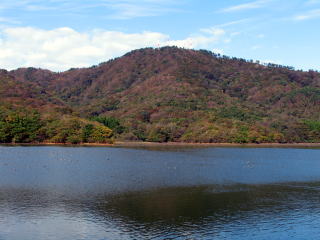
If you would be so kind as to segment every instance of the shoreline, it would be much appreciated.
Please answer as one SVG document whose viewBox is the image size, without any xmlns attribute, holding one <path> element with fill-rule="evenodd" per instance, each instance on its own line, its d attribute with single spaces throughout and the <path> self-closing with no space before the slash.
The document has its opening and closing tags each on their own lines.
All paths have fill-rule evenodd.
<svg viewBox="0 0 320 240">
<path fill-rule="evenodd" d="M 312 147 L 316 148 L 320 148 L 320 143 L 242 143 L 244 144 L 236 143 L 196 143 L 174 142 L 166 142 L 162 143 L 156 142 L 123 141 L 119 141 L 112 144 L 102 143 L 85 143 L 77 144 L 55 143 L 1 143 L 0 146 L 62 146 L 69 147 L 67 146 L 78 147 L 285 147 L 283 148 L 289 147 L 296 148 L 301 147 L 312 148 Z"/>
<path fill-rule="evenodd" d="M 126 147 L 155 147 L 162 146 L 167 147 L 165 146 L 180 147 L 316 147 L 320 148 L 320 143 L 246 143 L 242 144 L 238 143 L 195 143 L 173 142 L 160 143 L 154 142 L 117 142 L 113 145 L 115 146 Z"/>
</svg>

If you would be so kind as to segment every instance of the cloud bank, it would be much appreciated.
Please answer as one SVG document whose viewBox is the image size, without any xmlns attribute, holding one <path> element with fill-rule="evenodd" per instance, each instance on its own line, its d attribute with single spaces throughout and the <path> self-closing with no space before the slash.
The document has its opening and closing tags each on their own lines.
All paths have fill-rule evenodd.
<svg viewBox="0 0 320 240">
<path fill-rule="evenodd" d="M 190 36 L 184 39 L 171 39 L 169 35 L 157 32 L 126 33 L 114 31 L 96 30 L 88 32 L 79 32 L 67 27 L 50 30 L 46 30 L 29 27 L 17 27 L 13 28 L 7 28 L 0 30 L 0 68 L 9 70 L 21 67 L 37 67 L 49 69 L 55 71 L 63 71 L 73 67 L 87 67 L 122 55 L 129 51 L 140 48 L 147 47 L 175 46 L 187 48 L 207 48 L 208 46 L 222 41 L 226 33 L 223 29 L 212 29 L 204 31 L 197 35 Z"/>
</svg>

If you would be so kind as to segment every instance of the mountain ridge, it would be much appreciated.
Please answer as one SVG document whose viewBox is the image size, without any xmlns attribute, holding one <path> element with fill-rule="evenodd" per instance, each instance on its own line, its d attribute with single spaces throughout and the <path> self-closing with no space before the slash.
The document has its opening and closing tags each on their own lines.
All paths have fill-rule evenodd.
<svg viewBox="0 0 320 240">
<path fill-rule="evenodd" d="M 225 57 L 205 50 L 194 50 L 172 47 L 156 48 L 148 48 L 135 50 L 119 58 L 88 68 L 71 69 L 65 72 L 57 73 L 46 70 L 31 68 L 24 68 L 2 73 L 2 79 L 7 74 L 17 88 L 21 84 L 28 94 L 36 89 L 39 94 L 30 95 L 32 100 L 39 103 L 43 96 L 47 97 L 49 102 L 41 104 L 54 104 L 56 108 L 84 118 L 104 117 L 118 119 L 125 130 L 118 134 L 118 138 L 128 140 L 202 142 L 311 142 L 320 141 L 320 74 L 315 71 L 296 71 L 289 67 L 271 64 L 263 65 L 242 59 Z M 2 95 L 3 102 L 8 102 L 9 97 Z M 17 94 L 17 98 L 25 96 Z"/>
</svg>

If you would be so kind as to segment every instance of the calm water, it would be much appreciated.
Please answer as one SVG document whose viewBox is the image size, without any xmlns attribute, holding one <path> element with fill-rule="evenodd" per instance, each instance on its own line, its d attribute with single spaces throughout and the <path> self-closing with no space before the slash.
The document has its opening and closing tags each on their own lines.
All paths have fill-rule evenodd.
<svg viewBox="0 0 320 240">
<path fill-rule="evenodd" d="M 172 148 L 151 149 L 60 147 L 0 147 L 0 240 L 69 240 L 136 239 L 258 239 L 320 239 L 320 150 L 314 149 L 246 148 Z"/>
</svg>

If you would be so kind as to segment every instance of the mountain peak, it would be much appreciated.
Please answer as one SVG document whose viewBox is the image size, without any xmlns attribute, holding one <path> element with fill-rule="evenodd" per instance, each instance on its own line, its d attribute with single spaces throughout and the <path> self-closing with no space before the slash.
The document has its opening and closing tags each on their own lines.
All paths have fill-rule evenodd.
<svg viewBox="0 0 320 240">
<path fill-rule="evenodd" d="M 132 51 L 119 58 L 88 68 L 73 69 L 58 74 L 45 70 L 30 68 L 23 68 L 8 72 L 2 71 L 2 101 L 24 105 L 24 101 L 16 101 L 28 98 L 35 108 L 39 106 L 56 104 L 57 106 L 70 108 L 82 117 L 105 116 L 120 119 L 127 130 L 121 138 L 155 141 L 199 141 L 203 142 L 262 141 L 306 141 L 306 139 L 317 139 L 310 133 L 301 136 L 301 128 L 307 129 L 306 121 L 320 121 L 320 74 L 313 71 L 306 72 L 296 71 L 289 67 L 272 64 L 262 65 L 258 62 L 219 55 L 206 50 L 196 50 L 173 47 L 163 47 L 161 48 L 145 48 Z M 14 84 L 14 92 L 6 88 L 6 77 Z M 11 94 L 4 94 L 7 89 Z"/>
</svg>

